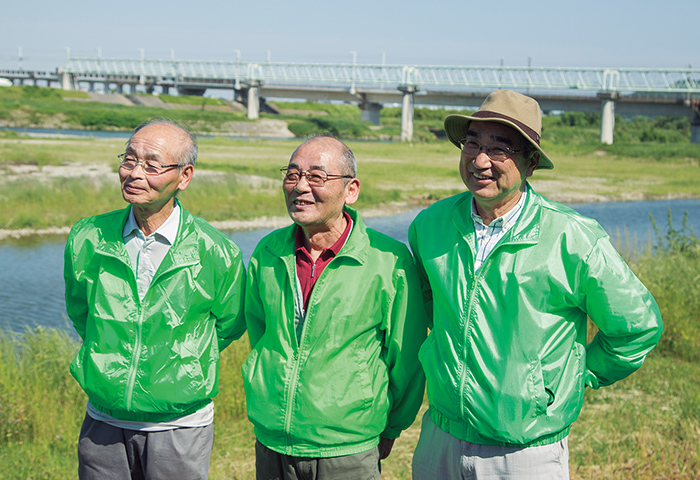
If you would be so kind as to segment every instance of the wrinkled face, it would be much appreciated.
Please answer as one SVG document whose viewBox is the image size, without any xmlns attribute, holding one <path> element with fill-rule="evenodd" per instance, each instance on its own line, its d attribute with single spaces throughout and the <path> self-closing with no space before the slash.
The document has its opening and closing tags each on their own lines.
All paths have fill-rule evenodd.
<svg viewBox="0 0 700 480">
<path fill-rule="evenodd" d="M 284 194 L 289 215 L 296 224 L 304 228 L 310 228 L 320 231 L 329 231 L 341 221 L 344 205 L 355 203 L 359 190 L 359 180 L 333 179 L 326 182 L 324 186 L 312 187 L 308 184 L 306 177 L 302 176 L 296 185 L 283 184 Z M 341 153 L 338 142 L 332 139 L 320 138 L 311 141 L 299 147 L 288 164 L 288 168 L 296 168 L 302 172 L 315 171 L 322 171 L 331 175 L 346 174 L 342 169 L 342 164 L 339 158 Z"/>
<path fill-rule="evenodd" d="M 491 159 L 483 148 L 475 155 L 469 155 L 463 149 L 461 153 L 460 172 L 463 181 L 474 197 L 478 206 L 489 212 L 500 212 L 504 213 L 517 204 L 524 186 L 527 177 L 531 176 L 537 162 L 526 161 L 522 151 L 526 145 L 526 141 L 518 131 L 506 125 L 494 122 L 482 121 L 472 121 L 469 126 L 466 137 L 468 141 L 473 141 L 487 147 L 501 147 L 520 152 L 508 156 L 504 161 L 495 161 Z"/>
<path fill-rule="evenodd" d="M 146 175 L 140 164 L 130 171 L 120 166 L 119 173 L 123 199 L 132 204 L 147 207 L 152 210 L 159 210 L 172 201 L 177 192 L 186 188 L 191 178 L 192 166 L 183 167 L 179 172 L 177 167 L 169 168 L 159 175 Z M 173 154 L 181 151 L 187 134 L 174 125 L 166 124 L 153 124 L 145 127 L 133 136 L 126 152 L 142 161 L 150 159 L 155 160 L 164 165 L 177 163 Z"/>
</svg>

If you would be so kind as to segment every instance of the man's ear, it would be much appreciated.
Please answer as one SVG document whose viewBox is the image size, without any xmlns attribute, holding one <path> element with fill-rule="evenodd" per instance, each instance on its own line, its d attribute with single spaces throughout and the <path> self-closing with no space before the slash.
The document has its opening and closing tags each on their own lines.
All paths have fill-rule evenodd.
<svg viewBox="0 0 700 480">
<path fill-rule="evenodd" d="M 359 196 L 360 188 L 360 180 L 356 178 L 352 178 L 346 186 L 346 193 L 345 204 L 350 205 L 356 202 Z"/>
<path fill-rule="evenodd" d="M 540 152 L 535 152 L 529 161 L 529 165 L 527 169 L 526 170 L 525 175 L 526 177 L 530 177 L 539 164 L 540 158 Z"/>
<path fill-rule="evenodd" d="M 193 176 L 194 169 L 192 165 L 189 164 L 181 168 L 180 177 L 180 181 L 178 185 L 178 190 L 185 190 L 190 182 Z"/>
</svg>

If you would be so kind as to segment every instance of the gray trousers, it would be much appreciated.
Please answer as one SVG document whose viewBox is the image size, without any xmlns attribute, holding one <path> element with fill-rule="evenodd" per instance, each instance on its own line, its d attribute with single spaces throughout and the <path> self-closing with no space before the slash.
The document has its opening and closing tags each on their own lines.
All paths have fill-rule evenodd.
<svg viewBox="0 0 700 480">
<path fill-rule="evenodd" d="M 420 436 L 413 458 L 413 480 L 569 480 L 568 461 L 568 443 L 567 438 L 553 444 L 533 447 L 507 447 L 475 444 L 455 438 L 435 425 L 427 412 L 423 418 Z"/>
<path fill-rule="evenodd" d="M 267 448 L 256 440 L 256 480 L 380 480 L 380 468 L 379 449 L 375 448 L 363 453 L 338 457 L 322 458 L 294 457 L 280 454 Z"/>
<path fill-rule="evenodd" d="M 214 437 L 214 428 L 212 424 L 205 427 L 185 428 L 154 432 L 143 432 L 118 428 L 93 419 L 87 414 L 81 429 L 78 447 L 79 471 L 79 480 L 207 480 L 210 458 Z"/>
</svg>

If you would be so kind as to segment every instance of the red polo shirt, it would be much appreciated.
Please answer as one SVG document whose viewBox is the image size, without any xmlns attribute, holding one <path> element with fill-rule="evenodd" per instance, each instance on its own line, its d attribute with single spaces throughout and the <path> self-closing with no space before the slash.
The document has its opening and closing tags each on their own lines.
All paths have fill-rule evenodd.
<svg viewBox="0 0 700 480">
<path fill-rule="evenodd" d="M 304 239 L 302 227 L 297 227 L 295 244 L 296 260 L 296 269 L 304 300 L 304 309 L 307 309 L 309 299 L 314 286 L 317 279 L 325 268 L 330 262 L 340 251 L 349 237 L 353 223 L 351 217 L 345 212 L 343 212 L 348 224 L 340 237 L 331 247 L 324 249 L 314 263 L 308 251 L 304 245 Z"/>
</svg>

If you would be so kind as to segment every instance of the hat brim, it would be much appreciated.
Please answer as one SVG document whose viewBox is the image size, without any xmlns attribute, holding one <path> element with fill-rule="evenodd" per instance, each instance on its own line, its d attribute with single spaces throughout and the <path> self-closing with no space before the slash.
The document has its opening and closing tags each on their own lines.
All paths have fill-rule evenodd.
<svg viewBox="0 0 700 480">
<path fill-rule="evenodd" d="M 469 123 L 475 121 L 485 122 L 485 121 L 503 124 L 513 128 L 522 134 L 523 138 L 529 142 L 540 153 L 540 157 L 537 169 L 554 169 L 553 163 L 539 145 L 534 141 L 515 123 L 503 118 L 482 118 L 456 114 L 447 116 L 444 122 L 444 129 L 449 140 L 456 146 L 461 149 L 460 141 L 465 138 Z"/>
</svg>

